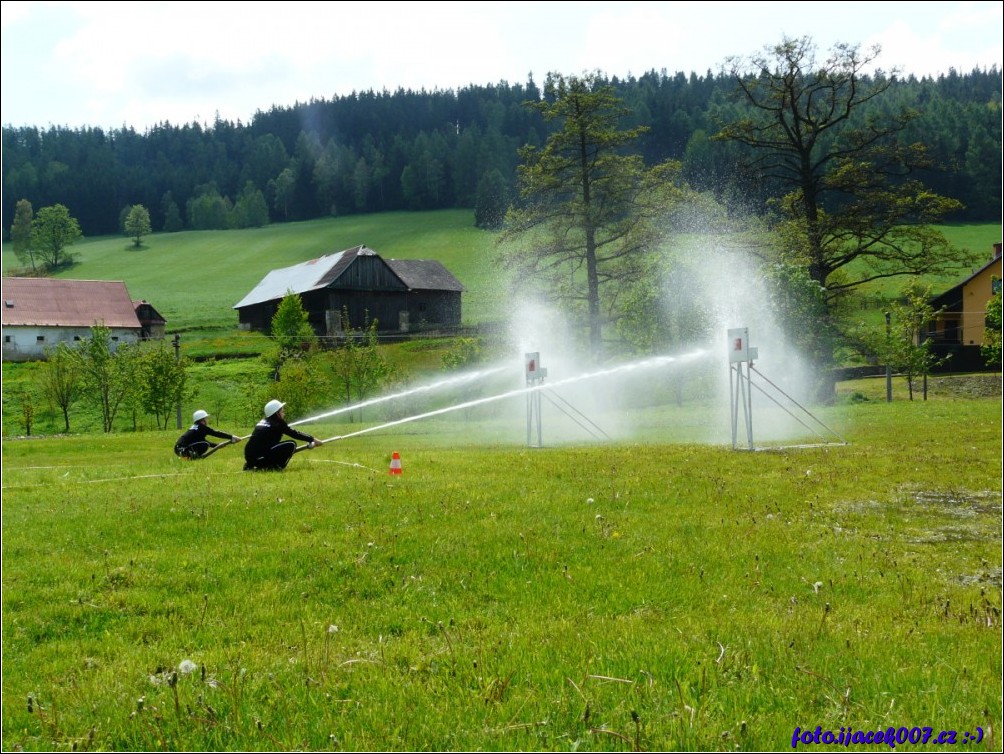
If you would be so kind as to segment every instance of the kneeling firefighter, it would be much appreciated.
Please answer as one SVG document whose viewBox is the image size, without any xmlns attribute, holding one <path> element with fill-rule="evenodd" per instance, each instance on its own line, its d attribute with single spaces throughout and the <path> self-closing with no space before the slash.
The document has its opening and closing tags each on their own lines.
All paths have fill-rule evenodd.
<svg viewBox="0 0 1004 754">
<path fill-rule="evenodd" d="M 264 406 L 264 417 L 255 427 L 245 447 L 245 459 L 244 470 L 283 470 L 297 449 L 296 443 L 291 440 L 282 441 L 284 435 L 307 443 L 306 447 L 311 448 L 323 445 L 322 441 L 292 428 L 285 420 L 284 403 L 277 400 L 271 400 Z"/>
<path fill-rule="evenodd" d="M 207 436 L 211 436 L 224 439 L 232 443 L 237 442 L 241 439 L 231 434 L 212 429 L 208 424 L 209 413 L 201 409 L 195 411 L 192 418 L 193 424 L 175 443 L 174 452 L 180 457 L 194 460 L 202 457 L 218 445 L 207 440 Z"/>
</svg>

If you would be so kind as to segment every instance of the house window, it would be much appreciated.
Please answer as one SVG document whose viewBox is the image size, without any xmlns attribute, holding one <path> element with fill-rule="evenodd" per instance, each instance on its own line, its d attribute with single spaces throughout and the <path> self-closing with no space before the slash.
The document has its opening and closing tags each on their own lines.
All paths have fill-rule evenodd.
<svg viewBox="0 0 1004 754">
<path fill-rule="evenodd" d="M 116 342 L 119 340 L 118 336 L 112 336 L 111 340 L 114 342 Z"/>
<path fill-rule="evenodd" d="M 10 335 L 6 335 L 4 341 L 6 343 L 11 343 L 12 341 L 12 339 Z"/>
<path fill-rule="evenodd" d="M 82 338 L 78 335 L 75 335 L 73 339 L 75 341 L 80 341 L 81 339 Z"/>
<path fill-rule="evenodd" d="M 992 295 L 996 295 L 1001 292 L 1002 282 L 1002 278 L 995 276 L 992 278 L 991 287 Z"/>
<path fill-rule="evenodd" d="M 41 343 L 45 342 L 45 336 L 43 335 L 39 335 L 35 338 L 37 343 Z"/>
</svg>

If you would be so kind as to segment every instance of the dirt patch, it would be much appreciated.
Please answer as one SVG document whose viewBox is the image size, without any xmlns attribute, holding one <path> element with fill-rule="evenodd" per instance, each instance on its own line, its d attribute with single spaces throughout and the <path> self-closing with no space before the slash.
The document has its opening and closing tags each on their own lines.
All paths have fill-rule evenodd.
<svg viewBox="0 0 1004 754">
<path fill-rule="evenodd" d="M 986 375 L 973 375 L 934 377 L 929 377 L 928 388 L 929 394 L 949 397 L 972 398 L 989 398 L 1002 396 L 1002 374 L 988 374 Z"/>
</svg>

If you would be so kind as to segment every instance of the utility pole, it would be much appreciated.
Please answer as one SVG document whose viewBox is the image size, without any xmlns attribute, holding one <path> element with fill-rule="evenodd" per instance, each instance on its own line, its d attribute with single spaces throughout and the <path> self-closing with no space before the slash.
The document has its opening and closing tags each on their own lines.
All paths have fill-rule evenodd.
<svg viewBox="0 0 1004 754">
<path fill-rule="evenodd" d="M 886 398 L 887 402 L 892 402 L 892 386 L 891 367 L 889 363 L 890 356 L 887 352 L 886 361 Z M 886 332 L 886 337 L 887 349 L 888 349 L 891 327 L 891 316 L 890 312 L 885 312 Z"/>
<path fill-rule="evenodd" d="M 176 361 L 180 363 L 180 334 L 175 333 L 173 340 L 173 344 L 175 352 Z M 182 428 L 182 411 L 181 398 L 179 395 L 179 400 L 177 405 L 176 418 L 176 425 L 179 430 Z"/>
</svg>

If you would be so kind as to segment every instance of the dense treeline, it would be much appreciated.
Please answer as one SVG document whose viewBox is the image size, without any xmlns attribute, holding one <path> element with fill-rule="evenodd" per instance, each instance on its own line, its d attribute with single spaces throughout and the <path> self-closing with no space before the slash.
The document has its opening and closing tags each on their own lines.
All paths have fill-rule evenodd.
<svg viewBox="0 0 1004 754">
<path fill-rule="evenodd" d="M 55 204 L 67 206 L 85 235 L 110 234 L 123 231 L 124 212 L 135 205 L 148 207 L 154 231 L 257 226 L 272 222 L 381 211 L 478 207 L 479 224 L 489 225 L 500 216 L 491 205 L 502 205 L 514 185 L 519 146 L 543 144 L 553 127 L 525 102 L 545 96 L 531 77 L 525 84 L 473 85 L 457 91 L 370 91 L 257 112 L 248 124 L 217 119 L 212 125 L 163 123 L 140 134 L 133 129 L 3 127 L 3 230 L 8 237 L 18 199 L 27 199 L 35 209 Z M 931 78 L 898 80 L 876 107 L 916 109 L 918 115 L 902 136 L 926 144 L 939 167 L 919 177 L 934 191 L 961 200 L 966 207 L 955 220 L 999 220 L 1001 207 L 1002 137 L 1002 74 L 995 68 Z M 726 199 L 758 203 L 773 191 L 739 168 L 742 146 L 713 139 L 721 124 L 736 117 L 735 82 L 726 75 L 651 72 L 638 77 L 604 79 L 632 111 L 632 123 L 649 128 L 639 143 L 649 165 L 670 158 L 681 160 L 685 175 L 694 187 Z"/>
</svg>

